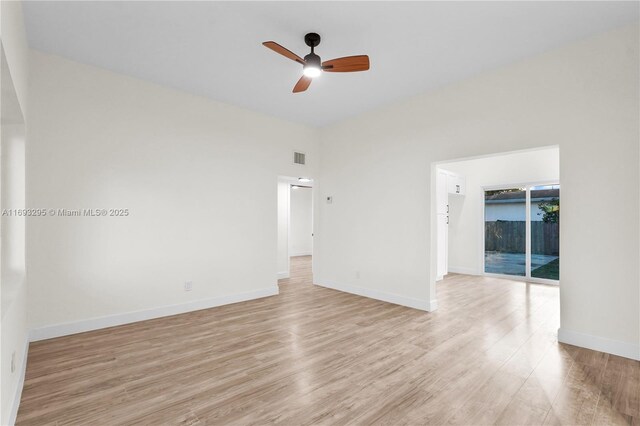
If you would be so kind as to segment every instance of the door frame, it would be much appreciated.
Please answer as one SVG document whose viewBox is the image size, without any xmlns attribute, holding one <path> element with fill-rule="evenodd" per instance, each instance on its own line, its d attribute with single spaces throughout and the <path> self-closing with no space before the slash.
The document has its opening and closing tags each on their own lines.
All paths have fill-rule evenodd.
<svg viewBox="0 0 640 426">
<path fill-rule="evenodd" d="M 291 196 L 292 186 L 298 186 L 310 188 L 312 192 L 311 201 L 312 240 L 312 255 L 314 245 L 313 232 L 315 232 L 315 211 L 316 205 L 315 200 L 316 192 L 314 188 L 316 181 L 314 177 L 308 176 L 312 182 L 300 182 L 298 177 L 283 175 L 278 175 L 276 182 L 276 201 L 278 225 L 277 228 L 278 240 L 280 229 L 280 220 L 279 211 L 280 207 L 279 192 L 279 185 L 283 184 L 287 185 L 285 202 L 286 222 L 286 266 L 286 271 L 280 271 L 278 267 L 279 259 L 279 244 L 276 249 L 277 253 L 276 260 L 276 275 L 277 279 L 290 278 L 291 267 L 290 263 L 291 251 Z M 312 274 L 313 272 L 313 264 L 312 266 Z"/>
</svg>

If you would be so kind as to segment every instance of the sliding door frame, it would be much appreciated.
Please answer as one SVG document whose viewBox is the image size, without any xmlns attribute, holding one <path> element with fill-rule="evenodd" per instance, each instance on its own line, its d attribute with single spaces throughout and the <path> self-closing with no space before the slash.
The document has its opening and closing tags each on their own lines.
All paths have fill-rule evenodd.
<svg viewBox="0 0 640 426">
<path fill-rule="evenodd" d="M 481 228 L 482 232 L 481 243 L 481 275 L 491 277 L 502 278 L 506 278 L 518 281 L 524 281 L 532 283 L 552 285 L 559 286 L 560 280 L 554 280 L 541 278 L 531 277 L 531 216 L 531 189 L 536 186 L 553 185 L 560 185 L 559 180 L 555 181 L 538 181 L 522 183 L 482 186 L 481 209 Z M 525 188 L 525 206 L 526 210 L 525 243 L 525 276 L 491 273 L 485 272 L 485 236 L 486 232 L 485 223 L 485 197 L 486 191 L 509 189 L 515 188 Z"/>
</svg>

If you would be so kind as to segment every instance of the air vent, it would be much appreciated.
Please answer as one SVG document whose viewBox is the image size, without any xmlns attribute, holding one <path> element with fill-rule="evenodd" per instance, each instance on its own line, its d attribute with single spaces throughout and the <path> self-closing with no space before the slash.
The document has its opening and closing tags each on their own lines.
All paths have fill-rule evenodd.
<svg viewBox="0 0 640 426">
<path fill-rule="evenodd" d="M 305 165 L 305 154 L 300 152 L 294 152 L 293 161 L 294 165 L 295 164 Z"/>
</svg>

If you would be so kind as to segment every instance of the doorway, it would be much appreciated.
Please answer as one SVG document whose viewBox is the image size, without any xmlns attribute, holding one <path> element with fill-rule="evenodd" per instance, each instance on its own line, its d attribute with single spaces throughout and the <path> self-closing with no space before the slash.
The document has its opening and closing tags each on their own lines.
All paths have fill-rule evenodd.
<svg viewBox="0 0 640 426">
<path fill-rule="evenodd" d="M 479 157 L 453 160 L 433 164 L 433 249 L 435 253 L 433 267 L 436 282 L 450 274 L 483 275 L 494 275 L 517 280 L 557 284 L 559 279 L 559 195 L 560 191 L 559 158 L 559 148 L 554 146 L 528 150 L 502 153 Z"/>
<path fill-rule="evenodd" d="M 290 177 L 280 176 L 278 180 L 278 260 L 277 279 L 283 279 L 290 278 L 292 263 L 298 265 L 302 263 L 311 264 L 311 257 L 313 253 L 313 179 L 304 177 Z"/>
</svg>

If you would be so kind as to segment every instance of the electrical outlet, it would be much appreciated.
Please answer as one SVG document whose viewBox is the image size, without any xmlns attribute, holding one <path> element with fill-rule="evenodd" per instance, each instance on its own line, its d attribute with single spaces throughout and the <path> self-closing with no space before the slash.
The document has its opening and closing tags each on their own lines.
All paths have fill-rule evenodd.
<svg viewBox="0 0 640 426">
<path fill-rule="evenodd" d="M 191 291 L 193 287 L 193 282 L 191 281 L 186 281 L 184 284 L 184 291 Z"/>
<path fill-rule="evenodd" d="M 11 357 L 11 362 L 10 369 L 11 373 L 14 373 L 16 368 L 16 362 L 15 357 L 16 359 L 16 353 L 17 352 L 13 351 Z"/>
<path fill-rule="evenodd" d="M 360 272 L 361 271 L 357 270 L 355 272 L 355 277 L 356 279 L 360 279 Z"/>
<path fill-rule="evenodd" d="M 332 204 L 332 200 L 333 202 L 332 196 L 327 196 L 326 199 L 326 203 L 328 204 Z"/>
</svg>

